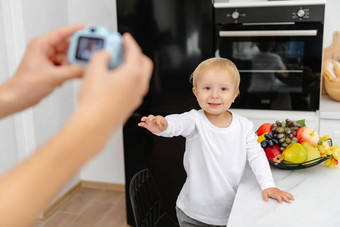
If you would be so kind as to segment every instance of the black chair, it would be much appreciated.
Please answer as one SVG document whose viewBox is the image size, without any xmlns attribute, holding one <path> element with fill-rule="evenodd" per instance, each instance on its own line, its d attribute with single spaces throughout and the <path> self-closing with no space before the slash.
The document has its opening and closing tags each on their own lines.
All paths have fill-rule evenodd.
<svg viewBox="0 0 340 227">
<path fill-rule="evenodd" d="M 136 224 L 137 227 L 174 227 L 179 226 L 177 222 L 168 214 L 166 210 L 159 191 L 152 175 L 149 169 L 144 169 L 135 174 L 131 180 L 129 187 L 129 194 L 132 206 L 132 208 Z"/>
</svg>

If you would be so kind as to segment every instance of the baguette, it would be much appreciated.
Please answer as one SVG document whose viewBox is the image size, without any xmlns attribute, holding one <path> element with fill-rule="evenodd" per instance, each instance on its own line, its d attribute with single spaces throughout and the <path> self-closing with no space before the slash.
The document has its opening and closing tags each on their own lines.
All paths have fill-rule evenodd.
<svg viewBox="0 0 340 227">
<path fill-rule="evenodd" d="M 336 78 L 340 78 L 340 63 L 338 61 L 334 61 L 333 65 L 334 63 L 334 65 L 333 69 L 336 76 Z"/>
<path fill-rule="evenodd" d="M 322 72 L 324 77 L 330 81 L 333 82 L 339 82 L 340 80 L 340 64 L 336 61 L 332 59 L 328 59 L 324 61 L 323 66 Z"/>
</svg>

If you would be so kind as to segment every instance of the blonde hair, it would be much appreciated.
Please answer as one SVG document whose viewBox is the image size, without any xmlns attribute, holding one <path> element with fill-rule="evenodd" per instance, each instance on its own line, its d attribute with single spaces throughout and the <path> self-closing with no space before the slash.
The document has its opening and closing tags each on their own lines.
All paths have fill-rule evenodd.
<svg viewBox="0 0 340 227">
<path fill-rule="evenodd" d="M 238 70 L 236 66 L 233 62 L 228 59 L 224 58 L 209 58 L 199 64 L 191 75 L 190 77 L 190 81 L 193 85 L 195 88 L 196 84 L 197 78 L 201 75 L 212 69 L 217 70 L 224 70 L 230 72 L 231 72 L 234 77 L 236 85 L 237 90 L 238 90 L 240 82 L 240 75 Z"/>
</svg>

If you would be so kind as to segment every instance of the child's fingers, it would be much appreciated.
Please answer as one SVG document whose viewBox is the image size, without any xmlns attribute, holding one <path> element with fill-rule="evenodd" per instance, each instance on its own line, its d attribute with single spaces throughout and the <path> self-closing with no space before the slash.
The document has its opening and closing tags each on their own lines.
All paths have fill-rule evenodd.
<svg viewBox="0 0 340 227">
<path fill-rule="evenodd" d="M 164 121 L 163 117 L 159 116 L 157 117 L 156 118 L 156 122 L 157 126 L 161 128 L 164 127 Z"/>
<path fill-rule="evenodd" d="M 146 115 L 145 117 L 144 115 L 141 119 L 141 122 L 145 122 L 147 119 Z"/>
<path fill-rule="evenodd" d="M 154 121 L 155 117 L 154 115 L 149 115 L 147 118 L 146 122 L 149 123 L 153 121 Z"/>
<path fill-rule="evenodd" d="M 263 195 L 263 199 L 266 203 L 268 200 L 268 194 L 264 192 Z"/>
<path fill-rule="evenodd" d="M 149 119 L 153 119 L 153 115 L 149 115 L 148 117 L 144 116 L 142 117 L 140 121 L 142 121 L 138 123 L 138 126 L 143 127 L 145 127 L 146 128 L 149 122 L 150 124 L 150 121 L 153 121 Z"/>
<path fill-rule="evenodd" d="M 141 119 L 141 122 L 145 122 L 146 124 L 152 122 L 153 121 L 155 117 L 152 115 L 148 115 L 150 116 L 145 117 L 147 116 L 143 116 Z"/>
<path fill-rule="evenodd" d="M 146 127 L 147 125 L 146 120 L 147 122 L 148 117 L 144 116 L 143 116 L 138 124 L 139 127 Z"/>
<path fill-rule="evenodd" d="M 288 198 L 291 200 L 295 200 L 293 195 L 287 192 Z"/>
<path fill-rule="evenodd" d="M 282 202 L 282 196 L 277 196 L 277 198 L 276 198 L 279 203 L 281 204 Z"/>
<path fill-rule="evenodd" d="M 292 203 L 291 202 L 288 196 L 283 196 L 283 200 L 288 203 Z"/>
<path fill-rule="evenodd" d="M 146 127 L 146 123 L 142 122 L 141 122 L 137 124 L 139 125 L 137 126 L 142 127 Z"/>
<path fill-rule="evenodd" d="M 161 122 L 163 127 L 167 124 L 167 122 L 163 117 Z"/>
<path fill-rule="evenodd" d="M 293 195 L 287 192 L 285 192 L 285 196 L 284 199 L 287 203 L 291 203 L 291 200 L 295 200 L 294 199 Z"/>
</svg>

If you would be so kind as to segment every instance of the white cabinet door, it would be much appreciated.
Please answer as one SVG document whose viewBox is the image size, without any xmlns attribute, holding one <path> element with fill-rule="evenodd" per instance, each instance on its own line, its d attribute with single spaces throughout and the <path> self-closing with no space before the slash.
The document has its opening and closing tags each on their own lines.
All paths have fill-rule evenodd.
<svg viewBox="0 0 340 227">
<path fill-rule="evenodd" d="M 334 146 L 335 144 L 340 146 L 340 120 L 330 119 L 320 119 L 320 128 L 319 132 L 320 136 L 328 135 L 332 138 L 333 144 Z"/>
</svg>

